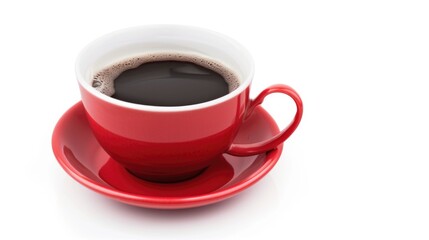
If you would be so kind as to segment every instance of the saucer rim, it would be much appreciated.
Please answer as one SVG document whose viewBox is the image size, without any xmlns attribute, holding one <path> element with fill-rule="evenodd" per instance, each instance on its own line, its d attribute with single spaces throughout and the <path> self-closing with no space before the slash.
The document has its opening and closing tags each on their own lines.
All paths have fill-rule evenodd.
<svg viewBox="0 0 429 240">
<path fill-rule="evenodd" d="M 267 152 L 265 157 L 270 159 L 261 166 L 248 178 L 242 181 L 236 183 L 231 187 L 201 195 L 182 197 L 168 197 L 146 196 L 141 194 L 137 194 L 125 192 L 118 189 L 113 189 L 102 185 L 96 181 L 92 180 L 72 166 L 62 152 L 61 148 L 60 137 L 61 130 L 66 123 L 69 116 L 75 113 L 80 108 L 84 108 L 81 101 L 75 104 L 64 113 L 58 121 L 54 129 L 52 137 L 52 147 L 55 157 L 62 168 L 75 180 L 86 187 L 96 192 L 119 201 L 136 206 L 163 209 L 174 209 L 195 207 L 205 205 L 229 198 L 257 183 L 261 179 L 276 165 L 281 155 L 283 148 L 283 144 L 274 149 Z M 260 114 L 263 114 L 265 119 L 270 127 L 275 131 L 280 132 L 278 125 L 268 112 L 260 105 Z"/>
</svg>

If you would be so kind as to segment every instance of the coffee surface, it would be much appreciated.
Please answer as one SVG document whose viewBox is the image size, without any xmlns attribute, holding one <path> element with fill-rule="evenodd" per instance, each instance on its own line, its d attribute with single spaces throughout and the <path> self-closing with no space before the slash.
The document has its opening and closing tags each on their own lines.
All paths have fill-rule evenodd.
<svg viewBox="0 0 429 240">
<path fill-rule="evenodd" d="M 223 96 L 229 93 L 229 86 L 222 76 L 216 72 L 190 62 L 170 61 L 153 62 L 145 63 L 135 68 L 127 70 L 120 74 L 114 81 L 114 86 L 115 92 L 111 97 L 121 100 L 139 104 L 159 106 L 180 106 L 200 103 L 212 100 Z"/>
<path fill-rule="evenodd" d="M 99 91 L 114 98 L 124 101 L 139 104 L 157 106 L 180 106 L 196 104 L 209 101 L 223 96 L 227 94 L 238 87 L 239 83 L 237 76 L 227 68 L 221 64 L 212 60 L 193 55 L 175 54 L 164 54 L 153 54 L 139 57 L 131 58 L 111 66 L 97 73 L 93 79 L 92 86 Z"/>
</svg>

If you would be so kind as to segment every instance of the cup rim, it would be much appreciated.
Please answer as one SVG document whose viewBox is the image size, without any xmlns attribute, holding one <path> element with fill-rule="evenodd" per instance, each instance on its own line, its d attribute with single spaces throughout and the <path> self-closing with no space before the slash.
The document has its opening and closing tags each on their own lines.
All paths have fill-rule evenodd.
<svg viewBox="0 0 429 240">
<path fill-rule="evenodd" d="M 165 24 L 157 24 L 153 25 L 146 25 L 121 29 L 104 35 L 90 42 L 81 50 L 76 59 L 75 66 L 75 71 L 79 85 L 86 91 L 92 95 L 105 102 L 118 106 L 130 109 L 143 111 L 164 112 L 178 112 L 189 111 L 208 108 L 229 100 L 237 96 L 249 87 L 254 75 L 254 61 L 249 51 L 242 45 L 232 38 L 226 35 L 209 29 L 187 25 Z M 125 33 L 131 31 L 139 30 L 143 31 L 152 28 L 179 28 L 207 33 L 223 39 L 234 46 L 234 47 L 239 49 L 247 60 L 250 66 L 250 71 L 242 80 L 238 88 L 221 97 L 208 101 L 191 105 L 177 106 L 156 106 L 133 103 L 128 102 L 116 99 L 106 95 L 98 91 L 87 82 L 84 79 L 83 71 L 80 70 L 79 64 L 84 55 L 85 52 L 92 47 L 116 35 Z"/>
</svg>

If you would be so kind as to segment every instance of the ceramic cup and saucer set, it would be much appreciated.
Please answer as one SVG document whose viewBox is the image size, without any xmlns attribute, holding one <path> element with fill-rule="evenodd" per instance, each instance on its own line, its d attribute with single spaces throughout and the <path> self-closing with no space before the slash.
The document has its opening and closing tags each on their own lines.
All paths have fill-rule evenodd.
<svg viewBox="0 0 429 240">
<path fill-rule="evenodd" d="M 60 165 L 74 179 L 88 188 L 117 201 L 146 208 L 175 209 L 195 207 L 215 203 L 236 195 L 259 181 L 274 167 L 282 152 L 282 144 L 296 129 L 302 117 L 303 107 L 300 97 L 290 86 L 279 84 L 268 87 L 253 99 L 249 96 L 254 70 L 254 63 L 248 51 L 234 40 L 222 34 L 197 27 L 170 25 L 149 25 L 121 30 L 105 35 L 86 46 L 78 56 L 76 63 L 76 75 L 82 99 L 63 114 L 54 130 L 52 140 L 53 151 Z M 289 126 L 281 131 L 271 116 L 260 105 L 266 97 L 273 93 L 283 93 L 292 98 L 296 105 L 296 113 Z M 147 76 L 153 73 L 155 77 L 144 90 L 155 86 L 155 90 L 150 89 L 146 95 L 137 91 L 140 83 L 122 91 L 126 95 L 136 90 L 139 97 L 143 95 L 149 98 L 140 103 L 119 99 L 113 92 L 121 78 L 132 71 L 140 71 Z M 227 92 L 208 100 L 199 100 L 195 103 L 182 103 L 181 98 L 197 97 L 198 93 L 204 98 L 211 93 L 212 85 L 200 86 L 198 81 L 217 75 L 226 79 Z M 159 72 L 177 73 L 179 81 L 177 86 L 157 85 Z M 160 101 L 171 98 L 178 104 L 144 104 L 156 98 Z M 167 71 L 160 64 L 178 64 Z M 176 94 L 183 86 L 191 92 Z M 196 82 L 186 82 L 188 75 L 196 78 Z M 278 109 L 285 112 L 289 109 Z"/>
</svg>

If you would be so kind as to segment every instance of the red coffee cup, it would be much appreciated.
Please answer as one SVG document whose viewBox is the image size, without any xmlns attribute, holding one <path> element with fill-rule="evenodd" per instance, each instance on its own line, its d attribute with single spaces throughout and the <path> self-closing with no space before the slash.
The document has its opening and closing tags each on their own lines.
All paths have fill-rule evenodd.
<svg viewBox="0 0 429 240">
<path fill-rule="evenodd" d="M 195 27 L 170 25 L 153 25 L 120 30 L 104 36 L 94 41 L 84 48 L 76 60 L 76 72 L 83 102 L 92 131 L 103 149 L 115 160 L 133 174 L 147 180 L 159 182 L 171 182 L 183 180 L 197 175 L 224 153 L 243 156 L 261 153 L 274 149 L 288 138 L 297 127 L 301 119 L 303 110 L 302 102 L 299 96 L 291 87 L 279 84 L 269 87 L 263 91 L 253 100 L 248 97 L 254 70 L 254 63 L 248 51 L 238 43 L 227 36 L 208 30 Z M 221 63 L 234 71 L 240 79 L 239 87 L 222 97 L 206 102 L 192 105 L 168 107 L 143 105 L 122 101 L 103 94 L 92 87 L 93 76 L 105 67 L 122 60 L 144 53 L 170 52 L 185 52 L 199 55 Z M 272 93 L 283 93 L 290 96 L 295 101 L 297 111 L 291 124 L 277 135 L 264 141 L 251 144 L 233 144 L 232 142 L 246 116 L 249 116 L 257 105 L 261 104 L 265 97 Z"/>
</svg>

